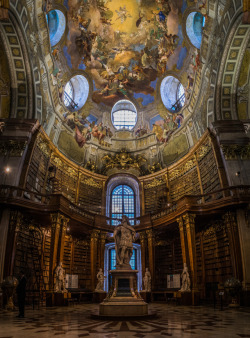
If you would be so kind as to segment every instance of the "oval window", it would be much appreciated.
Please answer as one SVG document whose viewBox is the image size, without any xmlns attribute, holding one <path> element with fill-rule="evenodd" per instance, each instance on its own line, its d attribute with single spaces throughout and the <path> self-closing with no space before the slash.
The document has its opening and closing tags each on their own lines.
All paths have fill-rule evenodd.
<svg viewBox="0 0 250 338">
<path fill-rule="evenodd" d="M 168 110 L 172 112 L 179 112 L 182 108 L 184 106 L 185 100 L 185 91 L 183 86 L 180 81 L 176 78 L 172 76 L 166 76 L 162 81 L 160 89 L 161 96 L 163 103 Z"/>
<path fill-rule="evenodd" d="M 73 111 L 71 112 L 76 111 L 82 108 L 86 102 L 88 97 L 89 91 L 89 84 L 87 79 L 82 75 L 76 75 L 69 80 L 65 86 L 64 91 L 63 97 L 64 105 L 66 106 L 68 110 Z"/>
<path fill-rule="evenodd" d="M 46 16 L 48 25 L 50 38 L 50 42 L 52 47 L 56 45 L 61 39 L 65 31 L 66 25 L 66 21 L 65 16 L 60 10 L 54 9 L 56 10 L 51 10 Z"/>
</svg>

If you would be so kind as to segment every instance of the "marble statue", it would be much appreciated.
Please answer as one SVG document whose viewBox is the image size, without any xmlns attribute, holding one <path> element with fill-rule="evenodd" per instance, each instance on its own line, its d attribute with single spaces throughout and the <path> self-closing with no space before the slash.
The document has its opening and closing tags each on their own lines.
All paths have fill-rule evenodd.
<svg viewBox="0 0 250 338">
<path fill-rule="evenodd" d="M 97 273 L 97 278 L 98 282 L 95 290 L 97 292 L 103 292 L 104 290 L 103 291 L 104 287 L 104 278 L 105 280 L 106 276 L 104 276 L 104 274 L 101 268 L 100 267 L 98 274 Z"/>
<path fill-rule="evenodd" d="M 65 281 L 66 277 L 65 275 L 65 271 L 62 266 L 62 262 L 60 262 L 55 271 L 56 280 L 55 287 L 55 292 L 67 292 L 66 288 L 65 287 Z"/>
<path fill-rule="evenodd" d="M 181 273 L 182 285 L 180 291 L 183 292 L 189 292 L 191 291 L 190 286 L 190 279 L 187 265 L 188 264 L 184 263 L 184 266 L 182 274 Z"/>
<path fill-rule="evenodd" d="M 151 292 L 151 274 L 149 270 L 148 269 L 147 267 L 146 269 L 145 276 L 143 277 L 144 289 L 147 292 Z"/>
<path fill-rule="evenodd" d="M 133 252 L 133 242 L 135 239 L 135 235 L 136 233 L 134 229 L 130 224 L 129 220 L 127 216 L 123 215 L 122 218 L 120 225 L 117 226 L 114 231 L 115 248 L 116 252 L 116 262 L 117 266 L 128 265 L 132 256 Z"/>
</svg>

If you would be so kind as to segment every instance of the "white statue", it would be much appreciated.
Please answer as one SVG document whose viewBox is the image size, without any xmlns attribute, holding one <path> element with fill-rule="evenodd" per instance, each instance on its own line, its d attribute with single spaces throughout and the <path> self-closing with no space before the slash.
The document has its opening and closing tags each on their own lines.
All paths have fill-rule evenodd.
<svg viewBox="0 0 250 338">
<path fill-rule="evenodd" d="M 62 262 L 60 262 L 55 271 L 56 279 L 55 288 L 55 292 L 67 292 L 66 288 L 65 287 L 65 280 L 66 276 L 65 275 L 65 271 L 62 267 Z"/>
<path fill-rule="evenodd" d="M 181 273 L 182 285 L 180 291 L 183 292 L 189 292 L 191 291 L 190 286 L 190 279 L 187 265 L 188 264 L 184 263 L 184 266 L 182 274 Z"/>
<path fill-rule="evenodd" d="M 136 232 L 132 226 L 130 224 L 129 219 L 127 216 L 123 215 L 122 217 L 121 224 L 115 228 L 114 233 L 115 246 L 116 254 L 116 261 L 117 265 L 129 265 L 129 263 L 133 253 L 133 241 L 135 240 L 135 236 Z"/>
<path fill-rule="evenodd" d="M 144 290 L 147 292 L 151 292 L 151 275 L 149 270 L 148 269 L 147 267 L 146 270 L 145 275 L 143 279 L 144 285 Z"/>
<path fill-rule="evenodd" d="M 100 292 L 105 291 L 103 290 L 104 288 L 104 278 L 105 280 L 106 276 L 104 276 L 104 274 L 101 268 L 100 268 L 98 273 L 97 276 L 98 281 L 95 291 Z"/>
</svg>

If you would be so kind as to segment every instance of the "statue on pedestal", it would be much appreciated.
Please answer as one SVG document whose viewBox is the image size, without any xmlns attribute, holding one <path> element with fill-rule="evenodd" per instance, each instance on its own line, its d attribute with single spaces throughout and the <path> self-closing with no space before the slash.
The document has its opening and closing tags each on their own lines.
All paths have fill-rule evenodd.
<svg viewBox="0 0 250 338">
<path fill-rule="evenodd" d="M 104 274 L 101 268 L 100 268 L 98 273 L 97 276 L 98 281 L 95 291 L 98 292 L 103 292 L 104 290 L 103 291 L 104 287 L 104 278 L 105 280 L 106 276 L 104 276 Z"/>
<path fill-rule="evenodd" d="M 148 269 L 147 267 L 146 269 L 145 276 L 143 277 L 144 289 L 147 292 L 151 292 L 151 274 L 149 270 Z"/>
<path fill-rule="evenodd" d="M 56 278 L 55 289 L 54 291 L 57 292 L 67 292 L 67 290 L 65 288 L 65 281 L 66 277 L 65 275 L 65 271 L 62 267 L 62 262 L 60 262 L 55 271 Z"/>
<path fill-rule="evenodd" d="M 190 286 L 190 279 L 187 265 L 188 264 L 184 263 L 184 266 L 182 274 L 181 273 L 182 285 L 180 291 L 183 292 L 189 292 L 191 291 Z"/>
<path fill-rule="evenodd" d="M 130 265 L 129 263 L 133 253 L 133 242 L 135 239 L 136 232 L 132 226 L 130 225 L 129 218 L 123 214 L 122 219 L 120 225 L 117 226 L 114 231 L 115 248 L 116 252 L 116 260 L 117 266 Z"/>
</svg>

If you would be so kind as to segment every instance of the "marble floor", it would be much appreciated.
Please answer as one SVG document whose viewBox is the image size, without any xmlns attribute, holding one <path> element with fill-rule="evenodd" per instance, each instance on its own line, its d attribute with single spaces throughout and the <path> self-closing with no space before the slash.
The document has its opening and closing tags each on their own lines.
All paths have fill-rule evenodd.
<svg viewBox="0 0 250 338">
<path fill-rule="evenodd" d="M 222 338 L 243 337 L 250 337 L 250 308 L 242 308 L 235 310 L 227 308 L 222 311 L 208 307 L 187 307 L 155 303 L 150 305 L 151 310 L 157 311 L 158 317 L 152 320 L 116 321 L 101 321 L 90 318 L 90 313 L 97 309 L 98 305 L 91 304 L 87 304 L 65 307 L 32 309 L 27 307 L 25 317 L 22 319 L 16 318 L 17 312 L 12 312 L 0 311 L 0 338 L 31 338 L 68 337 L 72 338 L 79 337 L 135 337 L 139 338 L 168 337 L 190 337 L 205 338 L 218 337 Z"/>
</svg>

